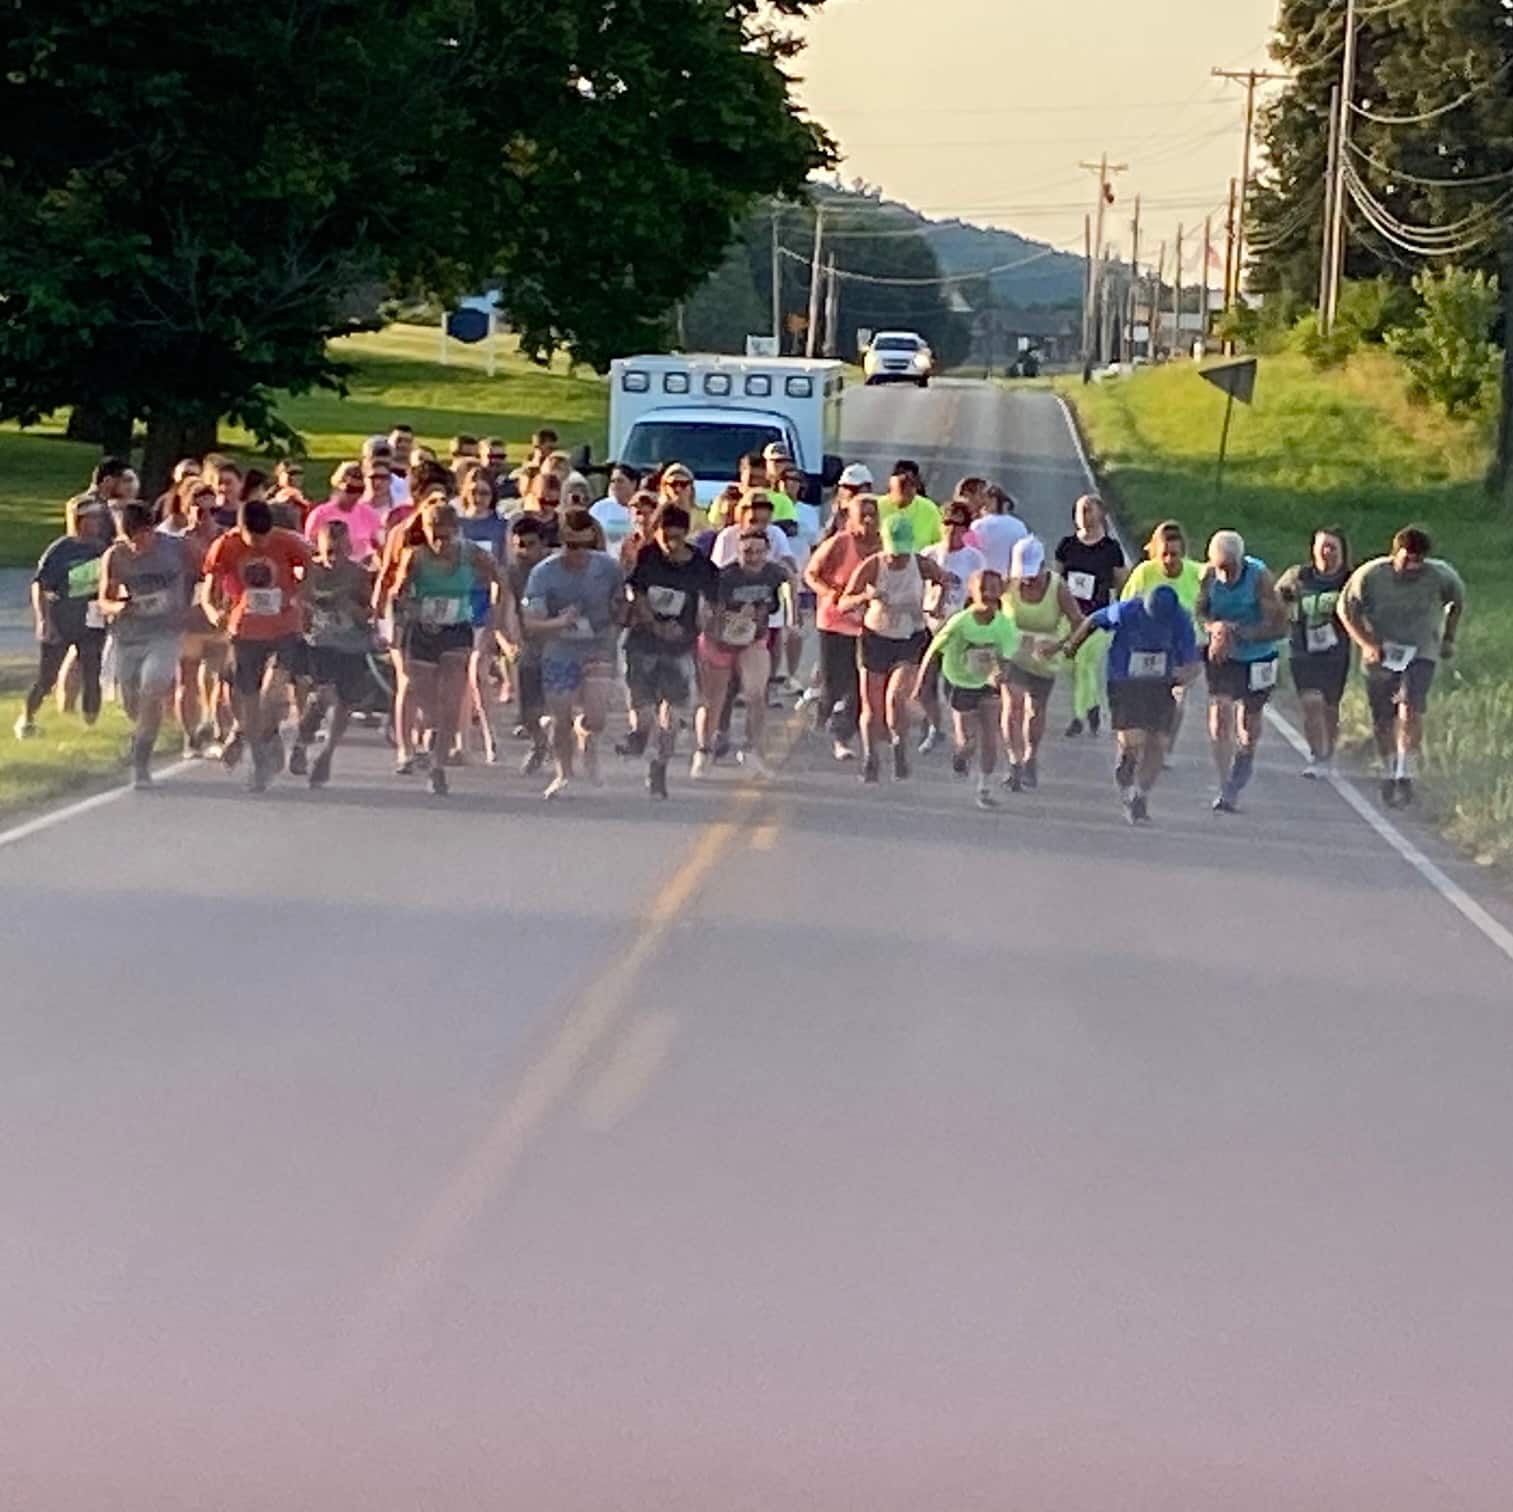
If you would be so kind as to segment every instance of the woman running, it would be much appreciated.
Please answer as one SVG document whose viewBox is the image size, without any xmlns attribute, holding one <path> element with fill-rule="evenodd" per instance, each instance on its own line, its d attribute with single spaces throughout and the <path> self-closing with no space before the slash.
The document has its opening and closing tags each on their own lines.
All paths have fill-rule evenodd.
<svg viewBox="0 0 1513 1512">
<path fill-rule="evenodd" d="M 1013 549 L 1010 576 L 1003 602 L 1021 637 L 1006 674 L 1003 691 L 1003 737 L 1011 761 L 1003 784 L 1015 792 L 1038 788 L 1038 758 L 1062 648 L 1068 634 L 1077 631 L 1084 617 L 1064 580 L 1048 566 L 1043 542 L 1033 535 L 1020 540 Z"/>
<path fill-rule="evenodd" d="M 921 697 L 928 674 L 939 660 L 953 719 L 953 771 L 965 777 L 974 743 L 979 767 L 977 805 L 987 810 L 998 806 L 989 786 L 999 744 L 998 703 L 992 686 L 1019 644 L 1019 634 L 1012 621 L 1002 612 L 1003 578 L 991 569 L 977 569 L 967 584 L 970 606 L 953 615 L 935 634 L 915 683 L 915 698 Z"/>
<path fill-rule="evenodd" d="M 820 699 L 820 714 L 832 737 L 834 758 L 839 762 L 856 759 L 851 744 L 859 729 L 861 697 L 858 646 L 863 630 L 861 610 L 842 611 L 839 602 L 858 568 L 881 549 L 877 499 L 869 493 L 852 493 L 845 502 L 843 527 L 819 544 L 805 569 L 805 582 L 816 593 L 822 687 Z"/>
<path fill-rule="evenodd" d="M 1108 534 L 1106 509 L 1099 498 L 1085 494 L 1074 506 L 1074 533 L 1063 538 L 1056 547 L 1055 561 L 1084 617 L 1108 606 L 1127 577 L 1124 549 Z M 1084 727 L 1096 737 L 1101 727 L 1110 634 L 1098 629 L 1083 640 L 1074 664 L 1073 717 L 1064 734 L 1071 739 L 1082 735 Z"/>
<path fill-rule="evenodd" d="M 466 748 L 468 732 L 476 722 L 480 734 L 485 763 L 493 766 L 498 760 L 497 739 L 491 712 L 495 704 L 492 681 L 499 655 L 500 615 L 509 612 L 509 595 L 500 596 L 494 587 L 485 585 L 476 588 L 472 602 L 473 647 L 468 672 L 468 713 L 464 721 L 462 747 Z M 465 539 L 490 557 L 498 574 L 505 560 L 508 523 L 497 513 L 498 487 L 488 470 L 480 466 L 466 474 L 461 485 L 461 532 Z"/>
<path fill-rule="evenodd" d="M 966 541 L 975 515 L 970 495 L 959 494 L 941 511 L 946 539 L 926 549 L 921 557 L 936 563 L 948 577 L 949 587 L 932 586 L 926 593 L 926 622 L 932 635 L 937 634 L 951 618 L 967 606 L 968 585 L 973 575 L 987 566 L 984 554 Z M 915 697 L 925 712 L 927 723 L 926 732 L 918 748 L 920 754 L 927 754 L 935 748 L 941 737 L 941 702 L 939 686 L 940 663 L 926 660 Z M 981 480 L 967 479 L 964 483 L 975 484 Z"/>
<path fill-rule="evenodd" d="M 420 514 L 421 544 L 406 547 L 396 575 L 393 598 L 411 603 L 412 609 L 403 636 L 403 678 L 414 687 L 418 706 L 428 711 L 431 734 L 430 792 L 440 797 L 449 793 L 444 758 L 451 749 L 467 688 L 468 663 L 473 651 L 472 602 L 479 587 L 491 590 L 498 577 L 490 556 L 463 539 L 456 514 L 449 504 L 433 499 Z M 414 770 L 414 754 L 408 747 L 408 733 L 396 722 L 396 732 L 401 744 L 399 770 L 403 775 Z"/>
<path fill-rule="evenodd" d="M 1350 667 L 1350 640 L 1336 622 L 1336 604 L 1353 569 L 1346 535 L 1340 527 L 1328 526 L 1314 531 L 1308 562 L 1289 567 L 1277 582 L 1277 591 L 1288 608 L 1291 622 L 1291 675 L 1302 705 L 1305 731 L 1312 757 L 1302 772 L 1308 779 L 1331 775 L 1339 731 L 1340 707 Z"/>
<path fill-rule="evenodd" d="M 908 779 L 909 699 L 929 641 L 924 611 L 926 585 L 947 586 L 947 575 L 936 563 L 915 555 L 914 527 L 905 513 L 893 513 L 881 523 L 882 550 L 864 561 L 855 571 L 837 606 L 842 613 L 860 609 L 864 616 L 859 645 L 864 783 L 875 784 L 880 780 L 879 746 L 885 734 L 891 746 L 895 781 Z"/>
</svg>

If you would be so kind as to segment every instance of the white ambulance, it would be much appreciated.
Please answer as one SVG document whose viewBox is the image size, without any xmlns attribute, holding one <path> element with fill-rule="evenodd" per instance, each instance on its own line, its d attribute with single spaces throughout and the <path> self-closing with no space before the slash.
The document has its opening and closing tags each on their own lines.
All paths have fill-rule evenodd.
<svg viewBox="0 0 1513 1512">
<path fill-rule="evenodd" d="M 708 504 L 738 475 L 741 457 L 781 443 L 810 480 L 806 501 L 819 504 L 822 489 L 833 487 L 843 466 L 839 453 L 844 367 L 837 361 L 707 355 L 645 355 L 616 359 L 612 365 L 608 457 L 642 470 L 676 461 L 693 471 L 699 502 Z"/>
</svg>

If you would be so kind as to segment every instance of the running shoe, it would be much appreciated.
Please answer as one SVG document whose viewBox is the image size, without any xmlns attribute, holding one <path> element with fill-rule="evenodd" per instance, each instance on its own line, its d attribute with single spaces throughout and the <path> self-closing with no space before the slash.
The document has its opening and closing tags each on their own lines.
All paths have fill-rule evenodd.
<svg viewBox="0 0 1513 1512">
<path fill-rule="evenodd" d="M 564 776 L 556 776 L 544 791 L 543 798 L 548 801 L 555 800 L 565 795 L 569 788 L 569 779 Z"/>
<path fill-rule="evenodd" d="M 622 757 L 637 758 L 645 753 L 648 743 L 647 732 L 638 729 L 628 731 L 624 739 L 616 743 L 614 748 L 617 755 Z"/>
<path fill-rule="evenodd" d="M 657 799 L 666 800 L 669 796 L 667 784 L 667 761 L 663 759 L 651 761 L 648 768 L 647 785 L 650 796 Z"/>
<path fill-rule="evenodd" d="M 1086 722 L 1089 735 L 1098 737 L 1101 727 L 1101 709 L 1097 705 L 1088 711 Z"/>
<path fill-rule="evenodd" d="M 839 762 L 848 762 L 856 759 L 855 753 L 849 744 L 838 739 L 833 742 L 833 755 L 835 760 Z"/>
<path fill-rule="evenodd" d="M 874 785 L 880 782 L 880 768 L 879 759 L 875 752 L 867 754 L 859 780 L 868 785 Z"/>
<path fill-rule="evenodd" d="M 926 755 L 933 751 L 940 742 L 942 738 L 939 728 L 934 725 L 930 725 L 918 746 L 918 754 Z"/>
<path fill-rule="evenodd" d="M 305 776 L 308 772 L 308 764 L 306 748 L 302 743 L 296 743 L 290 748 L 287 765 L 289 773 L 296 777 Z"/>
<path fill-rule="evenodd" d="M 908 779 L 910 772 L 907 749 L 903 740 L 895 740 L 892 747 L 894 780 L 900 781 Z"/>
<path fill-rule="evenodd" d="M 1038 789 L 1038 758 L 1030 758 L 1022 765 L 1022 780 L 1024 789 L 1032 791 Z"/>
<path fill-rule="evenodd" d="M 521 765 L 521 773 L 525 776 L 531 776 L 540 771 L 545 761 L 546 753 L 543 747 L 535 746 L 527 755 Z"/>
<path fill-rule="evenodd" d="M 328 748 L 322 750 L 310 767 L 308 775 L 308 786 L 312 789 L 321 789 L 329 782 L 332 768 L 332 751 Z"/>
<path fill-rule="evenodd" d="M 1397 796 L 1397 807 L 1402 808 L 1410 807 L 1414 801 L 1414 785 L 1411 778 L 1398 778 L 1396 782 Z"/>
<path fill-rule="evenodd" d="M 728 734 L 724 732 L 717 732 L 712 752 L 712 760 L 718 761 L 728 756 L 731 750 L 731 744 Z"/>
<path fill-rule="evenodd" d="M 1115 769 L 1115 782 L 1122 792 L 1128 790 L 1133 784 L 1137 770 L 1137 761 L 1133 753 L 1125 752 L 1120 757 Z"/>
<path fill-rule="evenodd" d="M 1023 792 L 1023 785 L 1021 769 L 1017 764 L 1011 763 L 1005 775 L 1001 780 L 1001 785 L 1016 793 Z"/>
<path fill-rule="evenodd" d="M 150 768 L 144 763 L 136 765 L 134 769 L 132 785 L 135 791 L 151 791 L 154 786 L 154 780 Z"/>
<path fill-rule="evenodd" d="M 213 723 L 207 721 L 201 723 L 192 733 L 189 738 L 189 743 L 202 753 L 207 753 L 209 747 L 216 743 L 216 729 Z"/>
<path fill-rule="evenodd" d="M 394 772 L 397 777 L 409 777 L 415 775 L 418 769 L 418 756 L 412 755 L 399 760 L 396 764 Z"/>
<path fill-rule="evenodd" d="M 1383 804 L 1389 808 L 1396 808 L 1398 804 L 1398 784 L 1396 779 L 1392 777 L 1385 777 L 1380 784 L 1380 794 Z"/>
<path fill-rule="evenodd" d="M 1211 806 L 1213 812 L 1233 815 L 1240 812 L 1236 798 L 1225 788 L 1213 801 Z"/>
<path fill-rule="evenodd" d="M 444 764 L 435 764 L 429 775 L 428 784 L 430 793 L 434 796 L 445 797 L 449 795 L 449 783 Z"/>
<path fill-rule="evenodd" d="M 36 724 L 27 718 L 24 712 L 17 719 L 12 727 L 15 738 L 22 741 L 36 737 L 39 733 Z"/>
<path fill-rule="evenodd" d="M 770 781 L 773 775 L 772 771 L 758 753 L 742 749 L 738 756 L 738 760 L 743 769 L 759 780 L 764 781 Z"/>
<path fill-rule="evenodd" d="M 693 756 L 690 771 L 690 778 L 694 781 L 700 781 L 706 779 L 709 774 L 709 769 L 712 763 L 711 753 L 705 750 L 696 750 Z"/>
<path fill-rule="evenodd" d="M 963 749 L 953 752 L 951 764 L 954 775 L 960 778 L 968 776 L 970 761 L 970 754 L 968 750 Z"/>
<path fill-rule="evenodd" d="M 1000 807 L 999 801 L 988 787 L 979 787 L 976 794 L 976 805 L 979 809 L 992 810 Z"/>
<path fill-rule="evenodd" d="M 1065 729 L 1064 734 L 1065 738 L 1078 738 L 1083 734 L 1084 728 L 1082 720 L 1078 718 L 1073 718 Z"/>
<path fill-rule="evenodd" d="M 1129 822 L 1133 825 L 1145 824 L 1150 823 L 1147 798 L 1142 793 L 1132 793 L 1127 806 L 1127 815 Z"/>
<path fill-rule="evenodd" d="M 240 762 L 246 748 L 246 742 L 242 733 L 238 728 L 223 745 L 220 758 L 227 770 L 234 770 Z"/>
</svg>

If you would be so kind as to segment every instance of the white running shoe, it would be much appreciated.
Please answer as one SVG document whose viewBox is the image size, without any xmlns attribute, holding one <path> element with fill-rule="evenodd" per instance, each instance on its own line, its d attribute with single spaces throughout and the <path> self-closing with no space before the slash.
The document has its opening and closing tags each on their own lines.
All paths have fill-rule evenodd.
<svg viewBox="0 0 1513 1512">
<path fill-rule="evenodd" d="M 23 741 L 37 736 L 38 732 L 37 726 L 27 718 L 24 712 L 17 719 L 13 727 L 13 732 L 16 739 Z"/>
<path fill-rule="evenodd" d="M 924 755 L 929 754 L 939 743 L 942 737 L 938 726 L 930 725 L 927 730 L 917 749 L 919 754 Z"/>
<path fill-rule="evenodd" d="M 1301 775 L 1306 779 L 1317 780 L 1324 774 L 1324 763 L 1312 758 L 1303 767 Z"/>
<path fill-rule="evenodd" d="M 560 798 L 566 794 L 569 788 L 569 779 L 563 775 L 554 778 L 543 792 L 543 799 L 550 801 Z"/>
<path fill-rule="evenodd" d="M 839 762 L 848 762 L 856 760 L 856 752 L 844 741 L 836 740 L 833 744 L 833 755 L 835 760 Z"/>
<path fill-rule="evenodd" d="M 708 752 L 700 750 L 694 753 L 690 770 L 690 778 L 694 781 L 704 780 L 708 776 L 711 759 Z"/>
</svg>

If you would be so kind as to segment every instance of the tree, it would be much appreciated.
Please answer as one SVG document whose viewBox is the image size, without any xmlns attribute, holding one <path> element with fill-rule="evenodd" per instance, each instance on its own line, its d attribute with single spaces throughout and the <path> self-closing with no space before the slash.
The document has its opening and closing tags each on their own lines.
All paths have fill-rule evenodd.
<svg viewBox="0 0 1513 1512">
<path fill-rule="evenodd" d="M 0 152 L 0 418 L 32 423 L 61 405 L 82 405 L 115 429 L 146 420 L 149 482 L 228 417 L 269 443 L 293 439 L 276 414 L 276 392 L 342 385 L 327 340 L 375 322 L 349 298 L 366 285 L 450 297 L 496 275 L 527 349 L 538 355 L 564 345 L 596 366 L 658 334 L 665 311 L 718 263 L 733 225 L 756 194 L 797 190 L 830 153 L 826 137 L 795 111 L 783 65 L 798 47 L 784 23 L 821 0 L 640 0 L 608 7 L 596 0 L 306 0 L 299 6 L 247 6 L 239 0 L 51 0 L 0 9 L 0 116 L 15 124 Z"/>
</svg>

